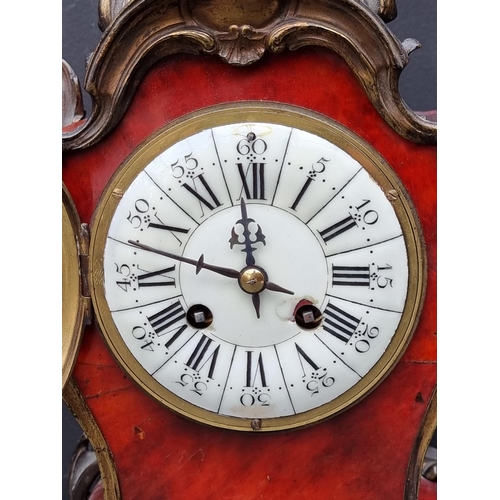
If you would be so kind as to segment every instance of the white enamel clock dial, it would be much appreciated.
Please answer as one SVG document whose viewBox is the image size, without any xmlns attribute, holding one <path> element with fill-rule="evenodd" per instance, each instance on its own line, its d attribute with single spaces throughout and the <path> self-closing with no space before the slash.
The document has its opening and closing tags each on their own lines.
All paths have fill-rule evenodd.
<svg viewBox="0 0 500 500">
<path fill-rule="evenodd" d="M 395 174 L 379 155 L 358 137 L 329 119 L 296 108 L 246 103 L 209 109 L 167 127 L 141 146 L 123 165 L 107 187 L 93 221 L 92 270 L 94 304 L 102 333 L 124 369 L 151 395 L 170 408 L 203 423 L 240 430 L 279 430 L 310 424 L 342 411 L 372 390 L 389 371 L 407 345 L 419 313 L 424 287 L 424 260 L 417 219 Z"/>
</svg>

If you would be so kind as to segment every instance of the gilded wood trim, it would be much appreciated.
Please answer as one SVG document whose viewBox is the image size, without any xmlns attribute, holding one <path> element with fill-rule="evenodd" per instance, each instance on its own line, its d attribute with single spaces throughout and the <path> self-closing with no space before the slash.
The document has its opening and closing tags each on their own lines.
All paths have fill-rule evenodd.
<svg viewBox="0 0 500 500">
<path fill-rule="evenodd" d="M 121 496 L 115 464 L 110 450 L 104 437 L 82 395 L 75 380 L 71 376 L 63 392 L 63 399 L 75 417 L 80 426 L 88 438 L 95 452 L 101 476 L 105 500 L 120 500 Z"/>
<path fill-rule="evenodd" d="M 417 436 L 415 440 L 414 447 L 410 459 L 407 471 L 404 500 L 418 500 L 418 495 L 422 473 L 423 464 L 426 453 L 437 426 L 437 389 L 435 388 L 431 396 Z"/>
<path fill-rule="evenodd" d="M 63 133 L 63 149 L 70 150 L 87 147 L 101 140 L 123 116 L 141 79 L 152 64 L 175 53 L 206 54 L 217 55 L 230 64 L 240 66 L 256 63 L 267 51 L 278 53 L 286 49 L 295 50 L 305 46 L 322 46 L 339 54 L 349 64 L 375 107 L 392 128 L 411 141 L 426 143 L 436 143 L 437 125 L 418 115 L 407 107 L 398 90 L 399 75 L 408 62 L 408 53 L 419 45 L 398 41 L 380 18 L 368 6 L 355 0 L 277 0 L 273 2 L 238 0 L 199 1 L 191 0 L 136 0 L 125 5 L 108 26 L 96 49 L 90 57 L 84 87 L 92 98 L 93 106 L 90 118 L 73 130 Z"/>
</svg>

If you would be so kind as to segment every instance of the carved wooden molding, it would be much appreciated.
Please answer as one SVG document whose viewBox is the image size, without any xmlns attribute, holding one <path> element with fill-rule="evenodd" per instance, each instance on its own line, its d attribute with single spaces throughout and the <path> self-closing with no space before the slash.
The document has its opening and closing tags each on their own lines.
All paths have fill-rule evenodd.
<svg viewBox="0 0 500 500">
<path fill-rule="evenodd" d="M 136 0 L 100 0 L 99 5 L 99 26 L 102 32 L 111 24 L 125 6 Z M 389 22 L 395 19 L 397 15 L 397 9 L 395 0 L 356 0 L 360 3 L 364 4 L 374 13 L 380 16 L 385 22 Z"/>
<path fill-rule="evenodd" d="M 432 143 L 436 141 L 437 125 L 409 109 L 398 92 L 399 75 L 408 62 L 408 54 L 418 46 L 418 42 L 409 39 L 402 43 L 393 35 L 373 9 L 375 4 L 388 15 L 396 7 L 393 0 L 362 1 L 350 0 L 209 0 L 201 2 L 194 0 L 135 0 L 128 3 L 124 0 L 103 0 L 100 12 L 101 23 L 107 27 L 100 42 L 89 60 L 84 87 L 92 98 L 93 106 L 90 118 L 71 131 L 63 132 L 63 149 L 70 150 L 87 147 L 95 143 L 111 130 L 124 114 L 140 81 L 149 68 L 160 59 L 178 53 L 218 55 L 232 65 L 242 66 L 255 63 L 268 51 L 277 53 L 286 49 L 295 50 L 305 46 L 322 46 L 339 54 L 351 67 L 374 106 L 391 127 L 404 137 L 415 142 Z M 115 3 L 124 6 L 116 11 L 112 10 Z"/>
<path fill-rule="evenodd" d="M 362 2 L 376 14 L 378 14 L 384 21 L 389 22 L 395 19 L 397 15 L 397 11 L 396 4 L 395 0 L 359 0 Z"/>
<path fill-rule="evenodd" d="M 77 77 L 70 65 L 64 60 L 62 60 L 62 126 L 63 128 L 81 120 L 84 115 L 83 103 L 80 85 Z"/>
</svg>

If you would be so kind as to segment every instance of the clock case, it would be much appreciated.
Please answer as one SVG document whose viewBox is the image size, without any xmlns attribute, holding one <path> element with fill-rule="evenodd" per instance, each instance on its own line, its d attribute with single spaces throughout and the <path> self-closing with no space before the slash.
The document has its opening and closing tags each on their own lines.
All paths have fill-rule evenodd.
<svg viewBox="0 0 500 500">
<path fill-rule="evenodd" d="M 207 498 L 231 477 L 258 473 L 255 466 L 245 468 L 246 461 L 240 454 L 245 448 L 256 454 L 264 447 L 295 451 L 301 460 L 290 460 L 285 473 L 275 453 L 263 453 L 269 467 L 264 484 L 250 480 L 223 489 L 230 499 L 242 487 L 247 498 L 257 498 L 263 493 L 293 497 L 293 490 L 302 498 L 313 490 L 316 498 L 329 498 L 333 492 L 347 498 L 387 498 L 417 499 L 423 457 L 436 425 L 435 271 L 435 209 L 436 123 L 408 108 L 397 91 L 399 75 L 419 42 L 410 39 L 400 43 L 384 24 L 396 16 L 395 2 L 317 1 L 247 2 L 241 1 L 195 2 L 101 1 L 98 14 L 104 35 L 89 60 L 84 84 L 93 101 L 92 113 L 84 120 L 79 83 L 68 65 L 63 65 L 63 397 L 96 449 L 106 498 L 130 498 L 140 489 L 142 498 L 182 498 L 183 494 L 205 491 Z M 413 198 L 423 225 L 429 263 L 429 290 L 414 341 L 395 371 L 369 399 L 333 421 L 254 443 L 218 429 L 207 429 L 182 419 L 157 406 L 127 380 L 108 351 L 93 321 L 87 274 L 89 234 L 86 221 L 90 221 L 98 199 L 109 178 L 131 151 L 158 128 L 192 111 L 209 105 L 244 100 L 274 100 L 319 111 L 347 126 L 378 149 L 394 167 L 395 161 L 387 155 L 389 140 L 397 151 L 393 155 L 405 167 L 395 169 Z M 139 452 L 145 457 L 145 465 L 170 466 L 157 460 L 167 450 L 178 458 L 191 452 L 187 474 L 158 478 L 153 469 L 147 485 L 137 483 L 136 478 L 145 472 L 133 462 Z M 242 468 L 210 485 L 214 464 L 204 458 L 210 451 L 218 455 L 230 440 L 228 458 Z M 313 71 L 325 82 L 308 91 L 290 90 L 304 72 Z M 398 408 L 406 423 L 397 423 L 398 404 L 389 411 L 380 408 L 397 398 L 406 401 L 411 393 L 413 408 Z M 128 415 L 119 425 L 129 428 L 128 434 L 116 429 L 109 416 L 126 407 Z M 325 469 L 317 481 L 307 477 L 295 485 L 298 472 L 311 474 L 317 460 Z M 331 482 L 334 477 L 359 484 L 354 490 Z M 186 89 L 184 78 L 197 83 L 198 97 Z M 348 432 L 350 412 L 357 437 Z M 190 483 L 188 476 L 203 472 L 204 477 Z M 208 75 L 216 81 L 214 85 L 199 84 Z M 368 466 L 373 459 L 387 462 L 380 467 Z M 416 364 L 426 368 L 425 374 L 412 372 Z M 366 465 L 355 472 L 350 468 L 360 461 Z M 426 176 L 427 186 L 421 187 L 420 175 Z M 272 484 L 275 476 L 288 484 Z M 296 64 L 293 80 L 288 70 Z M 162 102 L 161 111 L 154 106 L 154 101 Z M 304 438 L 313 444 L 301 448 Z M 374 417 L 374 428 L 365 422 Z M 418 383 L 406 383 L 410 376 Z M 153 427 L 143 424 L 154 419 Z M 378 396 L 379 408 L 372 404 Z M 373 496 L 374 484 L 380 492 Z"/>
</svg>

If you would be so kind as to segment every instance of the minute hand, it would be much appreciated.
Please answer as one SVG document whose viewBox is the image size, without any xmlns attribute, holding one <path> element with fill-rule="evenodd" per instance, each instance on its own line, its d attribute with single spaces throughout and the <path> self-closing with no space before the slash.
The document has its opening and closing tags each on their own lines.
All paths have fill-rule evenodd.
<svg viewBox="0 0 500 500">
<path fill-rule="evenodd" d="M 234 278 L 238 279 L 240 276 L 240 272 L 234 269 L 217 266 L 204 263 L 203 253 L 198 260 L 191 259 L 186 257 L 170 253 L 132 240 L 128 240 L 128 243 L 136 247 L 182 262 L 196 266 L 196 275 L 203 269 L 205 269 L 230 278 Z"/>
<path fill-rule="evenodd" d="M 128 240 L 128 243 L 135 247 L 161 255 L 182 262 L 196 266 L 196 275 L 203 269 L 205 269 L 230 278 L 240 279 L 243 273 L 234 269 L 233 269 L 204 263 L 203 253 L 198 260 L 191 259 L 186 257 L 170 253 L 132 240 Z M 264 288 L 272 291 L 284 293 L 292 295 L 295 293 L 272 282 L 266 281 Z"/>
</svg>

